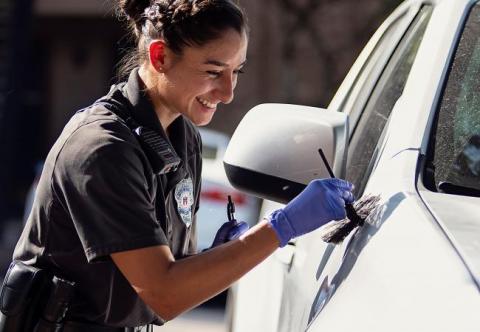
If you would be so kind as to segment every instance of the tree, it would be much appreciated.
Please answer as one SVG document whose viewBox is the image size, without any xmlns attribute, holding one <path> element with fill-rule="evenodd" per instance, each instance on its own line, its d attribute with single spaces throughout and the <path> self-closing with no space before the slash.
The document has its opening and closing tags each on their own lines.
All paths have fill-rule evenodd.
<svg viewBox="0 0 480 332">
<path fill-rule="evenodd" d="M 275 2 L 282 12 L 281 23 L 283 29 L 282 56 L 284 65 L 282 69 L 283 75 L 283 93 L 286 99 L 292 102 L 307 103 L 324 106 L 328 103 L 346 73 L 347 69 L 365 43 L 381 22 L 400 2 L 400 0 L 364 0 L 360 2 L 355 0 L 279 0 Z M 314 100 L 302 100 L 299 96 L 298 84 L 301 80 L 302 65 L 309 67 L 314 63 L 307 63 L 303 61 L 308 55 L 299 51 L 299 41 L 306 38 L 310 41 L 310 52 L 314 53 L 316 68 L 320 68 L 321 72 L 318 76 L 318 82 L 310 82 L 310 86 L 320 87 L 313 92 Z M 338 16 L 338 20 L 333 19 Z"/>
</svg>

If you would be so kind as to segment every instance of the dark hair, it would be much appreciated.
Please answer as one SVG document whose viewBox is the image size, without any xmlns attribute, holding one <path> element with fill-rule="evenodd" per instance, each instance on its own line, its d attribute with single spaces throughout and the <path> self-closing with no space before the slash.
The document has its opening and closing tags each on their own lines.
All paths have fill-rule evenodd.
<svg viewBox="0 0 480 332">
<path fill-rule="evenodd" d="M 120 15 L 127 18 L 131 29 L 135 37 L 136 50 L 130 52 L 123 58 L 119 70 L 119 76 L 123 77 L 132 69 L 147 59 L 148 50 L 147 49 L 148 41 L 160 38 L 164 39 L 168 47 L 177 54 L 181 56 L 184 46 L 201 46 L 220 37 L 221 33 L 228 29 L 233 29 L 240 33 L 244 32 L 248 33 L 248 29 L 245 15 L 241 8 L 232 0 L 119 0 Z"/>
</svg>

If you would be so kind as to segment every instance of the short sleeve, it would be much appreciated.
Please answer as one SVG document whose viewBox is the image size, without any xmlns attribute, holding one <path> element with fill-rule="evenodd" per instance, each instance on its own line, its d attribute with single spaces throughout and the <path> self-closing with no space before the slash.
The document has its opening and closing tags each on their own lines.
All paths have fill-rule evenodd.
<svg viewBox="0 0 480 332">
<path fill-rule="evenodd" d="M 168 244 L 165 234 L 156 218 L 155 207 L 155 198 L 156 184 L 147 160 L 135 138 L 126 126 L 120 122 L 112 120 L 97 120 L 79 128 L 69 137 L 58 156 L 53 175 L 53 188 L 61 203 L 70 215 L 88 261 L 106 258 L 112 253 L 158 245 Z"/>
</svg>

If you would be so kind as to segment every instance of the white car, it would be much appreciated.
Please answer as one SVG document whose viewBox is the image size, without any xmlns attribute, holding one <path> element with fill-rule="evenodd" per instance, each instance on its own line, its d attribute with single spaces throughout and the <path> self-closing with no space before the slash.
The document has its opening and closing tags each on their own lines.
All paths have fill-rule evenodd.
<svg viewBox="0 0 480 332">
<path fill-rule="evenodd" d="M 202 139 L 202 183 L 200 203 L 200 208 L 197 214 L 198 250 L 200 251 L 210 247 L 212 243 L 217 231 L 224 222 L 228 221 L 227 208 L 228 196 L 230 195 L 235 205 L 235 218 L 239 221 L 245 221 L 251 226 L 257 223 L 258 219 L 260 204 L 260 199 L 254 196 L 243 193 L 233 188 L 229 183 L 224 170 L 222 162 L 225 151 L 230 139 L 227 135 L 211 129 L 204 128 L 200 128 L 200 132 Z"/>
<path fill-rule="evenodd" d="M 356 229 L 340 245 L 326 244 L 321 239 L 322 229 L 296 239 L 275 253 L 238 282 L 230 299 L 230 331 L 286 331 L 347 331 L 363 332 L 386 331 L 480 331 L 480 3 L 472 0 L 409 0 L 400 5 L 376 32 L 360 55 L 326 110 L 292 105 L 270 104 L 258 106 L 247 114 L 232 138 L 224 159 L 229 180 L 238 188 L 281 203 L 288 201 L 312 179 L 328 176 L 317 151 L 323 149 L 336 175 L 354 182 L 357 199 L 368 193 L 381 196 L 381 204 L 367 219 L 364 226 Z M 283 206 L 279 203 L 265 202 L 263 212 Z"/>
</svg>

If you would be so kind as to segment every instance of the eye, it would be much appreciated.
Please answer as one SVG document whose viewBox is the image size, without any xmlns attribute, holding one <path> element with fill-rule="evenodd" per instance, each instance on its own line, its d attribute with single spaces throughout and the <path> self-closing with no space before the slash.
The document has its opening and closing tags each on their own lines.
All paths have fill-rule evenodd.
<svg viewBox="0 0 480 332">
<path fill-rule="evenodd" d="M 219 77 L 221 74 L 221 72 L 217 71 L 206 71 L 206 72 L 210 77 L 215 78 Z"/>
<path fill-rule="evenodd" d="M 239 70 L 235 70 L 234 73 L 234 74 L 239 75 L 239 74 L 243 74 L 245 72 L 241 69 L 237 69 Z"/>
</svg>

